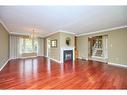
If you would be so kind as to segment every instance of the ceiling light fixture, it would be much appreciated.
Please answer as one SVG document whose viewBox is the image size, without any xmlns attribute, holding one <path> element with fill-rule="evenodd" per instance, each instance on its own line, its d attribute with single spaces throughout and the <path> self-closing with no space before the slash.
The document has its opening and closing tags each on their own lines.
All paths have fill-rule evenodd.
<svg viewBox="0 0 127 95">
<path fill-rule="evenodd" d="M 34 40 L 35 39 L 37 38 L 37 34 L 35 33 L 35 29 L 32 30 L 32 35 L 31 33 L 30 38 Z"/>
</svg>

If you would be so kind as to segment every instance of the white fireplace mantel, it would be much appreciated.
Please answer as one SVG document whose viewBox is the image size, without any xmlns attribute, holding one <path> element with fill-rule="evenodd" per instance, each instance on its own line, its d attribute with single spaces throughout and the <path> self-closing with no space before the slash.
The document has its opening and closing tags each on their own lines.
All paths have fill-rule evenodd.
<svg viewBox="0 0 127 95">
<path fill-rule="evenodd" d="M 64 63 L 64 59 L 63 56 L 64 58 L 63 53 L 65 50 L 72 50 L 73 52 L 73 62 L 75 59 L 74 47 L 63 47 L 65 48 L 61 48 L 60 51 L 60 62 L 63 63 Z"/>
</svg>

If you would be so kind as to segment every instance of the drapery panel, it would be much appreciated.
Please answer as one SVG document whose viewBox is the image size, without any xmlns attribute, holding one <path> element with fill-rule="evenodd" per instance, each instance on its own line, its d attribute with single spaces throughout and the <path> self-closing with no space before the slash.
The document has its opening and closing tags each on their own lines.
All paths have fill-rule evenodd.
<svg viewBox="0 0 127 95">
<path fill-rule="evenodd" d="M 10 58 L 16 58 L 25 57 L 23 56 L 24 54 L 28 56 L 24 56 L 26 57 L 29 56 L 27 57 L 32 56 L 34 55 L 32 54 L 35 53 L 36 53 L 37 57 L 38 56 L 43 56 L 44 54 L 44 39 L 43 38 L 39 38 L 35 39 L 37 40 L 37 51 L 35 52 L 35 51 L 33 52 L 32 51 L 27 54 L 28 53 L 24 52 L 23 47 L 26 47 L 24 45 L 26 44 L 22 44 L 22 40 L 25 39 L 30 39 L 27 37 L 25 37 L 17 35 L 10 35 Z M 30 55 L 31 53 L 32 55 Z"/>
<path fill-rule="evenodd" d="M 21 57 L 20 50 L 20 37 L 15 35 L 10 35 L 10 58 L 14 58 Z"/>
</svg>

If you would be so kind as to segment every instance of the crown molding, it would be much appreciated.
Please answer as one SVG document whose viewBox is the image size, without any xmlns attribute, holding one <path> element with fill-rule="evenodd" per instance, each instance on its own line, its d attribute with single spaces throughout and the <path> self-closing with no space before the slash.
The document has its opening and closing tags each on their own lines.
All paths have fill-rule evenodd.
<svg viewBox="0 0 127 95">
<path fill-rule="evenodd" d="M 76 33 L 62 30 L 59 30 L 54 32 L 48 33 L 45 35 L 44 36 L 40 35 L 38 36 L 41 37 L 45 38 L 54 34 L 62 32 L 60 33 L 66 33 L 70 34 L 77 36 L 81 36 L 93 34 L 99 33 L 106 32 L 118 29 L 127 28 L 127 25 L 123 25 L 125 26 L 115 27 L 101 30 L 88 33 L 84 33 L 78 34 L 76 35 Z M 23 35 L 28 35 L 30 34 L 22 33 L 10 32 L 6 25 L 5 24 L 1 19 L 0 22 L 7 31 L 9 34 Z"/>
<path fill-rule="evenodd" d="M 10 33 L 10 34 L 19 35 L 26 35 L 26 36 L 30 34 L 23 33 L 11 32 Z"/>
<path fill-rule="evenodd" d="M 6 30 L 9 34 L 10 32 L 9 30 L 3 21 L 1 19 L 0 22 Z"/>
<path fill-rule="evenodd" d="M 9 34 L 18 35 L 22 35 L 20 36 L 26 35 L 24 36 L 29 36 L 31 34 L 23 33 L 10 32 Z M 39 37 L 45 38 L 43 37 L 45 36 L 40 35 L 36 35 Z"/>
<path fill-rule="evenodd" d="M 77 36 L 81 36 L 93 34 L 99 33 L 106 32 L 119 29 L 126 28 L 127 28 L 127 25 L 123 26 L 117 27 L 115 27 L 102 30 L 92 32 L 88 33 L 84 33 L 76 35 Z"/>
<path fill-rule="evenodd" d="M 71 34 L 74 35 L 77 33 L 66 31 L 62 30 L 58 30 L 58 32 Z"/>
<path fill-rule="evenodd" d="M 47 33 L 46 36 L 43 37 L 45 38 L 54 34 L 59 33 L 57 31 L 55 32 Z"/>
<path fill-rule="evenodd" d="M 45 38 L 54 34 L 59 33 L 67 33 L 73 35 L 75 35 L 75 33 L 62 30 L 59 30 L 54 32 L 48 33 L 45 37 Z"/>
</svg>

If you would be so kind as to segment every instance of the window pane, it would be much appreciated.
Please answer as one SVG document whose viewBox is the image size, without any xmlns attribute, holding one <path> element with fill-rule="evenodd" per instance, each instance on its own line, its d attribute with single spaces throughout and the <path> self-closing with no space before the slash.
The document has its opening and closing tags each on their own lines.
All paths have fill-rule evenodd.
<svg viewBox="0 0 127 95">
<path fill-rule="evenodd" d="M 32 40 L 30 39 L 25 39 L 25 53 L 28 53 L 33 51 Z"/>
<path fill-rule="evenodd" d="M 21 53 L 26 53 L 37 52 L 38 45 L 38 41 L 36 40 L 33 41 L 32 39 L 27 39 L 29 38 L 25 39 L 22 38 L 22 40 L 20 40 L 20 45 L 22 49 L 21 48 Z"/>
</svg>

